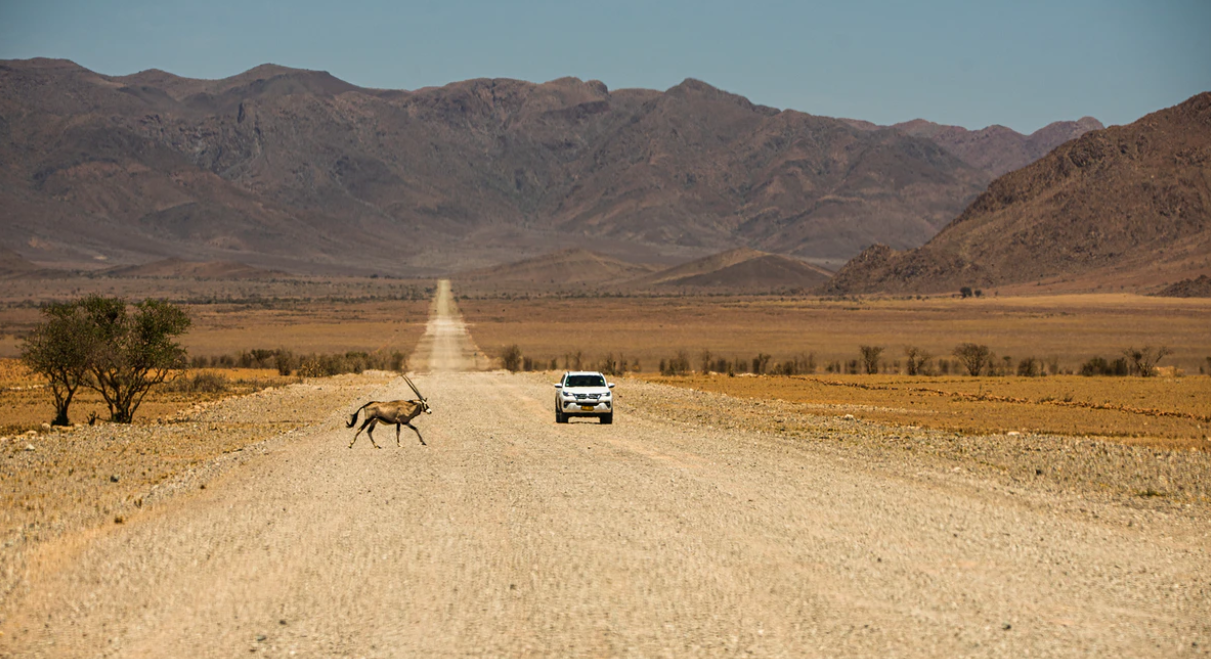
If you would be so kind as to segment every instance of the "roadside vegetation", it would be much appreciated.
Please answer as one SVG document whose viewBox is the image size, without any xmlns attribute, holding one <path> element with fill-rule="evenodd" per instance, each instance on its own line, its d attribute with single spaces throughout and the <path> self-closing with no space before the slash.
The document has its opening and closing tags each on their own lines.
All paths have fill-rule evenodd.
<svg viewBox="0 0 1211 659">
<path fill-rule="evenodd" d="M 516 371 L 586 369 L 753 398 L 794 400 L 813 406 L 813 412 L 964 432 L 1047 432 L 1108 437 L 1121 442 L 1207 448 L 1211 429 L 1211 348 L 1205 328 L 1211 320 L 1211 301 L 1167 300 L 1129 296 L 1068 296 L 1049 298 L 975 297 L 965 298 L 861 301 L 777 298 L 679 298 L 631 300 L 464 300 L 460 305 L 478 347 L 499 360 L 509 347 L 510 363 Z"/>
<path fill-rule="evenodd" d="M 175 339 L 189 329 L 191 320 L 179 307 L 157 300 L 145 300 L 130 306 L 125 299 L 90 295 L 71 302 L 47 304 L 42 310 L 44 318 L 22 342 L 21 361 L 30 372 L 45 379 L 56 409 L 51 425 L 69 425 L 70 405 L 80 388 L 92 389 L 105 401 L 111 422 L 130 423 L 148 392 L 186 364 L 186 351 Z"/>
</svg>

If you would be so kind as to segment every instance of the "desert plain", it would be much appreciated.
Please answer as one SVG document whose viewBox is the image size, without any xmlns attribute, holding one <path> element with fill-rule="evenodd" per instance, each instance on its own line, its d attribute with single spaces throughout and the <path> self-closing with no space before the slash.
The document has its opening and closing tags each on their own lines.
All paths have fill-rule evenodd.
<svg viewBox="0 0 1211 659">
<path fill-rule="evenodd" d="M 1208 646 L 1205 520 L 1211 519 L 1211 376 L 1207 376 L 1209 302 L 1128 296 L 829 298 L 776 296 L 466 297 L 427 281 L 392 290 L 368 279 L 325 295 L 327 283 L 272 296 L 258 283 L 232 300 L 163 281 L 116 283 L 127 295 L 172 289 L 195 323 L 183 340 L 191 355 L 212 360 L 259 349 L 321 354 L 407 352 L 411 374 L 438 409 L 419 423 L 430 446 L 379 427 L 380 454 L 363 441 L 348 451 L 347 415 L 365 400 L 412 396 L 395 374 L 379 370 L 328 377 L 210 365 L 181 372 L 182 380 L 205 371 L 226 379 L 221 391 L 160 390 L 152 394 L 131 426 L 103 423 L 51 430 L 49 398 L 13 359 L 38 307 L 14 298 L 0 312 L 3 358 L 3 560 L 0 566 L 0 656 L 149 656 L 157 648 L 204 657 L 230 652 L 395 656 L 401 651 L 540 655 L 860 655 L 908 648 L 906 656 L 1130 652 L 1138 656 L 1198 656 Z M 552 382 L 578 359 L 582 369 L 617 363 L 618 424 L 610 427 L 577 420 L 560 430 L 551 413 Z M 959 342 L 986 343 L 1007 364 L 1032 356 L 1051 375 L 970 376 L 942 363 Z M 1145 346 L 1170 348 L 1156 377 L 1080 376 L 1082 362 Z M 380 609 L 368 619 L 324 603 L 352 583 Z M 770 364 L 813 362 L 814 372 L 754 375 L 747 364 L 761 353 Z M 884 347 L 879 374 L 849 373 L 862 344 Z M 906 345 L 930 353 L 929 375 L 906 375 L 902 362 Z M 508 373 L 500 360 L 513 345 L 536 372 Z M 730 375 L 701 367 L 702 352 L 746 366 Z M 753 572 L 758 564 L 807 582 L 784 588 Z M 658 364 L 682 353 L 690 372 L 661 375 Z M 73 421 L 104 409 L 87 394 L 73 409 Z M 215 588 L 203 607 L 190 602 L 189 582 Z M 893 514 L 879 493 L 893 490 L 906 509 Z M 845 504 L 823 518 L 831 492 L 844 493 Z M 378 566 L 405 570 L 387 581 L 372 581 Z M 392 512 L 402 497 L 417 497 L 402 516 Z M 97 634 L 108 636 L 103 652 L 87 651 Z M 684 607 L 658 594 L 662 588 L 680 593 Z M 442 603 L 425 615 L 416 598 Z"/>
</svg>

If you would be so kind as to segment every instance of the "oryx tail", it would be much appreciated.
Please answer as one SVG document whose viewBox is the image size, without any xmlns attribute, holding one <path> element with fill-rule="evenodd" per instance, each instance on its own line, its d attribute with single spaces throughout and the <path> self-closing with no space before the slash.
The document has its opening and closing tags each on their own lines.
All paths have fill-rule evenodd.
<svg viewBox="0 0 1211 659">
<path fill-rule="evenodd" d="M 365 404 L 361 407 L 356 410 L 351 416 L 350 420 L 347 425 L 347 427 L 352 428 L 356 424 L 359 413 L 364 409 L 369 406 L 373 404 L 378 401 L 370 401 Z"/>
</svg>

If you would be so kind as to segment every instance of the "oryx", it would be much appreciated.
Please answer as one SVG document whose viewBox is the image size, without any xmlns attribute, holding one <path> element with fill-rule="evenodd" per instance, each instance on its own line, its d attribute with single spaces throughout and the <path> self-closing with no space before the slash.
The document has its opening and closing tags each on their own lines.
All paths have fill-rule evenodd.
<svg viewBox="0 0 1211 659">
<path fill-rule="evenodd" d="M 377 423 L 396 424 L 397 446 L 400 446 L 400 436 L 401 426 L 405 425 L 415 431 L 422 445 L 427 445 L 418 429 L 409 422 L 421 413 L 431 414 L 432 411 L 426 399 L 408 377 L 403 376 L 418 398 L 414 400 L 399 400 L 387 402 L 368 402 L 353 413 L 347 427 L 353 427 L 357 420 L 358 413 L 365 409 L 364 421 L 348 448 L 352 448 L 361 432 L 365 429 L 374 448 L 381 448 L 374 441 L 372 434 L 373 429 Z"/>
</svg>

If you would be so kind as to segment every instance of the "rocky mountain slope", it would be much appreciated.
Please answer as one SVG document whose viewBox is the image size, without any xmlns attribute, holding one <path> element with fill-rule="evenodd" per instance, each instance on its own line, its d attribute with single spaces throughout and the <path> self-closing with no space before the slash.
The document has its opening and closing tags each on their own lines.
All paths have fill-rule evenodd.
<svg viewBox="0 0 1211 659">
<path fill-rule="evenodd" d="M 961 286 L 993 287 L 1034 285 L 1044 290 L 1102 290 L 1126 288 L 1149 291 L 1168 283 L 1211 273 L 1211 93 L 1202 93 L 1176 106 L 1149 115 L 1130 125 L 1090 132 L 1059 147 L 1040 161 L 995 180 L 966 210 L 923 247 L 902 253 L 884 245 L 874 245 L 847 264 L 825 288 L 832 293 L 885 292 L 927 292 L 954 290 Z"/>
<path fill-rule="evenodd" d="M 636 89 L 611 91 L 601 82 L 565 78 L 538 85 L 514 80 L 473 80 L 413 91 L 363 89 L 323 73 L 266 65 L 224 80 L 190 80 L 155 70 L 122 77 L 100 75 L 65 60 L 0 61 L 0 242 L 36 263 L 71 267 L 135 264 L 171 257 L 195 261 L 232 261 L 297 272 L 377 272 L 406 275 L 456 271 L 580 245 L 627 258 L 696 257 L 740 245 L 819 259 L 844 260 L 875 240 L 905 249 L 922 244 L 983 189 L 989 178 L 930 141 L 895 130 L 861 130 L 839 120 L 764 107 L 691 79 L 663 92 Z"/>
<path fill-rule="evenodd" d="M 1084 117 L 1079 120 L 1054 122 L 1028 135 L 1024 135 L 1004 126 L 996 125 L 973 131 L 957 126 L 943 125 L 921 119 L 895 124 L 889 128 L 932 141 L 967 164 L 985 173 L 991 179 L 1023 167 L 1041 158 L 1058 146 L 1093 130 L 1100 130 L 1106 126 L 1093 117 Z M 858 120 L 846 120 L 853 126 L 868 130 L 875 130 L 883 128 L 872 123 Z"/>
</svg>

